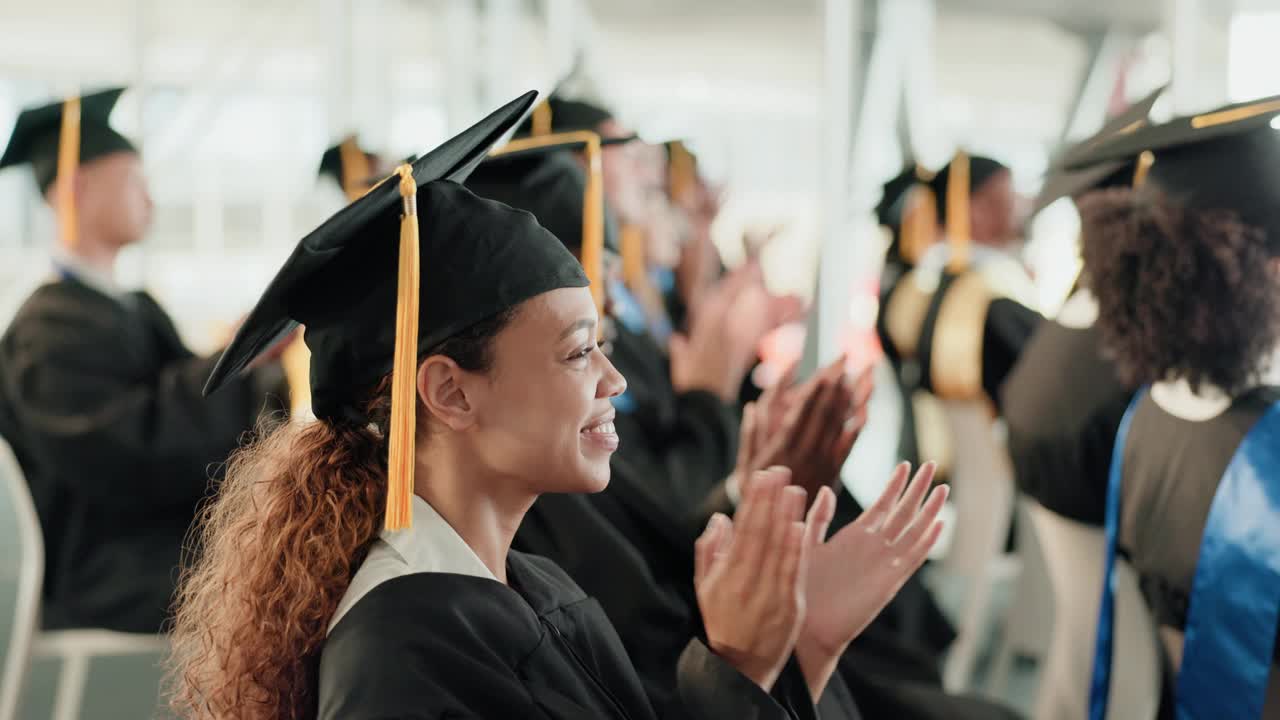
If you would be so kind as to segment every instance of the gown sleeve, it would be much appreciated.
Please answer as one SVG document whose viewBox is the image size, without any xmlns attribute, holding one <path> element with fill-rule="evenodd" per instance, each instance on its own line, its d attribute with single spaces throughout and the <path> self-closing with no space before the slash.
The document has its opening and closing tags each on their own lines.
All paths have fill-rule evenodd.
<svg viewBox="0 0 1280 720">
<path fill-rule="evenodd" d="M 0 378 L 13 405 L 11 410 L 30 439 L 30 452 L 47 474 L 75 484 L 77 491 L 109 502 L 114 498 L 126 498 L 133 503 L 140 494 L 160 506 L 187 506 L 205 494 L 211 467 L 225 459 L 264 408 L 266 388 L 278 383 L 279 375 L 270 370 L 259 371 L 206 399 L 201 390 L 217 358 L 196 357 L 182 347 L 169 347 L 162 328 L 133 327 L 89 308 L 58 302 L 32 304 L 9 330 L 0 349 Z M 149 353 L 131 340 L 139 336 L 151 340 Z M 105 475 L 112 483 L 96 482 Z"/>
</svg>

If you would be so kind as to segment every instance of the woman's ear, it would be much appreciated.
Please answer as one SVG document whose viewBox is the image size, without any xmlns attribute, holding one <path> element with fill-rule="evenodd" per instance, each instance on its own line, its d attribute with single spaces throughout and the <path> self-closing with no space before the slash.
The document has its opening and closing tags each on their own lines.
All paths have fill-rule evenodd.
<svg viewBox="0 0 1280 720">
<path fill-rule="evenodd" d="M 450 358 L 440 355 L 431 355 L 420 365 L 417 377 L 417 390 L 419 397 L 432 416 L 453 430 L 464 430 L 475 423 L 474 409 L 466 394 L 464 387 L 464 371 Z"/>
</svg>

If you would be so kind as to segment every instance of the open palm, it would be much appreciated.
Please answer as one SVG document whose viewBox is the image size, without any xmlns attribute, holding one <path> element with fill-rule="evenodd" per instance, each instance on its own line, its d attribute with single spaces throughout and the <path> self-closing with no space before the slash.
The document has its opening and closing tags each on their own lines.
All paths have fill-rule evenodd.
<svg viewBox="0 0 1280 720">
<path fill-rule="evenodd" d="M 895 471 L 888 486 L 875 503 L 854 522 L 811 549 L 807 577 L 808 614 L 802 633 L 802 642 L 836 656 L 868 626 L 923 563 L 940 534 L 942 524 L 936 519 L 948 492 L 944 485 L 928 493 L 936 467 L 930 462 L 922 467 L 908 486 L 909 464 L 903 462 Z M 824 488 L 815 504 L 823 504 L 815 513 L 828 522 L 834 511 L 835 498 L 830 490 Z"/>
</svg>

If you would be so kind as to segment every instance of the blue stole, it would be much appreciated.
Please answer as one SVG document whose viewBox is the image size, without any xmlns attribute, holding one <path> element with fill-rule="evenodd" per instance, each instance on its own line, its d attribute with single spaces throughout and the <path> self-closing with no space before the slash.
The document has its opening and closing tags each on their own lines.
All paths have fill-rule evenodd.
<svg viewBox="0 0 1280 720">
<path fill-rule="evenodd" d="M 1261 718 L 1280 615 L 1280 402 L 1270 407 L 1245 436 L 1228 465 L 1210 507 L 1193 581 L 1184 636 L 1183 658 L 1176 685 L 1176 715 L 1179 720 L 1237 719 L 1250 720 Z M 1106 562 L 1090 700 L 1090 720 L 1105 720 L 1113 645 L 1115 562 L 1120 515 L 1120 492 L 1124 449 L 1134 410 L 1147 392 L 1137 392 L 1124 416 L 1117 435 L 1110 470 L 1106 509 Z"/>
</svg>

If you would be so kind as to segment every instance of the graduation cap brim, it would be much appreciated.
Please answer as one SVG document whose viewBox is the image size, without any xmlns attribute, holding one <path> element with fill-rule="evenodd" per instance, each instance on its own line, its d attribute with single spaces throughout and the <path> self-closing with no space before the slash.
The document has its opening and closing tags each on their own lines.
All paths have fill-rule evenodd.
<svg viewBox="0 0 1280 720">
<path fill-rule="evenodd" d="M 1090 153 L 1108 141 L 1137 131 L 1146 126 L 1151 109 L 1166 88 L 1162 86 L 1136 102 L 1124 111 L 1108 120 L 1098 132 L 1086 139 L 1068 148 L 1052 161 L 1040 191 L 1033 202 L 1029 217 L 1033 217 L 1052 203 L 1064 197 L 1074 197 L 1107 183 L 1112 176 L 1129 168 L 1133 160 L 1132 156 L 1088 165 L 1076 165 L 1076 169 L 1067 169 L 1077 162 L 1076 158 L 1087 158 Z"/>
<path fill-rule="evenodd" d="M 1131 159 L 1146 151 L 1157 152 L 1239 134 L 1267 126 L 1280 112 L 1280 94 L 1257 100 L 1229 105 L 1208 113 L 1181 117 L 1160 125 L 1148 126 L 1101 143 L 1090 149 L 1068 158 L 1065 164 L 1067 169 L 1076 170 L 1104 162 Z"/>
<path fill-rule="evenodd" d="M 397 183 L 384 181 L 373 187 L 362 197 L 348 205 L 303 238 L 277 274 L 219 359 L 203 390 L 206 395 L 214 391 L 253 362 L 255 358 L 299 326 L 289 313 L 289 295 L 291 290 L 325 267 L 330 260 L 344 249 L 346 240 L 357 235 L 361 227 L 373 222 L 403 202 Z M 505 105 L 412 163 L 414 181 L 420 186 L 439 179 L 461 183 L 484 158 L 492 146 L 524 117 L 535 101 L 537 93 L 531 90 Z"/>
<path fill-rule="evenodd" d="M 1132 168 L 1132 161 L 1117 161 L 1098 164 L 1078 171 L 1060 170 L 1052 172 L 1045 178 L 1042 189 L 1033 202 L 1030 214 L 1032 218 L 1057 200 L 1067 197 L 1075 197 L 1103 185 L 1113 175 Z"/>
</svg>

